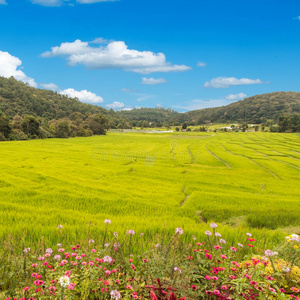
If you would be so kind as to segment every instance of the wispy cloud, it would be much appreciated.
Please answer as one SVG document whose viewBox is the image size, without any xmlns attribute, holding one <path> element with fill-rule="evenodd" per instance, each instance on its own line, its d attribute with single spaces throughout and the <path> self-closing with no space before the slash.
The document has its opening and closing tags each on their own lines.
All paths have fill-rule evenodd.
<svg viewBox="0 0 300 300">
<path fill-rule="evenodd" d="M 191 67 L 184 65 L 177 65 L 166 61 L 166 56 L 162 53 L 156 53 L 149 51 L 141 51 L 127 48 L 129 47 L 122 41 L 117 41 L 109 42 L 109 44 L 104 46 L 94 47 L 93 43 L 77 40 L 70 43 L 69 42 L 63 43 L 59 46 L 52 47 L 50 51 L 42 53 L 41 57 L 49 57 L 62 56 L 66 58 L 70 66 L 74 66 L 81 64 L 90 69 L 121 69 L 128 71 L 144 74 L 147 74 L 155 72 L 177 72 L 190 70 Z"/>
<path fill-rule="evenodd" d="M 212 79 L 209 81 L 205 82 L 204 87 L 207 88 L 227 88 L 231 86 L 242 85 L 259 84 L 268 83 L 263 81 L 259 79 L 252 79 L 244 78 L 238 79 L 234 77 L 218 77 L 213 79 Z"/>
<path fill-rule="evenodd" d="M 142 80 L 142 84 L 149 85 L 155 85 L 164 83 L 168 82 L 165 79 L 161 78 L 156 79 L 154 78 L 147 78 L 143 77 Z"/>
<path fill-rule="evenodd" d="M 225 96 L 226 99 L 229 100 L 242 100 L 246 97 L 248 96 L 244 93 L 239 93 L 237 94 L 230 94 Z"/>
<path fill-rule="evenodd" d="M 199 61 L 197 64 L 197 67 L 205 67 L 207 64 L 204 62 Z"/>
<path fill-rule="evenodd" d="M 3 4 L 1 5 L 6 5 L 8 3 L 4 0 L 0 0 L 0 5 Z"/>
<path fill-rule="evenodd" d="M 64 5 L 68 5 L 73 6 L 77 3 L 80 4 L 91 4 L 103 2 L 115 2 L 120 0 L 72 0 L 74 1 L 70 0 L 32 0 L 30 1 L 34 4 L 38 4 L 44 6 L 52 7 L 56 7 Z M 0 4 L 4 1 L 5 3 L 5 0 L 0 0 Z"/>
<path fill-rule="evenodd" d="M 207 108 L 223 106 L 228 104 L 228 102 L 226 100 L 222 99 L 211 99 L 207 100 L 203 99 L 195 99 L 193 100 L 192 100 L 183 104 L 175 105 L 174 107 L 178 109 L 181 109 L 189 111 L 193 110 L 197 110 Z"/>
</svg>

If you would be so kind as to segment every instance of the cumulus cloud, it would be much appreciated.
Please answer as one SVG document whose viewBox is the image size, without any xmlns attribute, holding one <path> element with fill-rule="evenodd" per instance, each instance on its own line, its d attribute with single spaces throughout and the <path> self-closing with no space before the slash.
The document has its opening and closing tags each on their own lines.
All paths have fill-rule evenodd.
<svg viewBox="0 0 300 300">
<path fill-rule="evenodd" d="M 2 4 L 6 5 L 7 4 L 5 0 L 0 0 L 0 4 Z"/>
<path fill-rule="evenodd" d="M 38 85 L 45 89 L 56 91 L 60 88 L 55 84 L 53 83 L 41 83 Z"/>
<path fill-rule="evenodd" d="M 218 77 L 213 79 L 212 79 L 209 81 L 205 82 L 204 87 L 207 88 L 227 88 L 231 86 L 240 85 L 260 84 L 261 84 L 265 83 L 259 79 L 252 79 L 244 78 L 238 79 L 234 77 Z"/>
<path fill-rule="evenodd" d="M 22 61 L 18 58 L 14 56 L 13 56 L 7 52 L 4 52 L 0 51 L 0 76 L 2 76 L 8 78 L 12 76 L 16 78 L 16 79 L 27 83 L 31 86 L 33 87 L 37 87 L 37 83 L 35 82 L 33 78 L 28 77 L 23 71 L 17 69 L 22 65 Z"/>
<path fill-rule="evenodd" d="M 77 91 L 77 90 L 70 88 L 58 92 L 61 94 L 66 95 L 73 98 L 78 98 L 81 102 L 94 104 L 101 103 L 104 101 L 102 97 L 98 96 L 94 93 L 90 92 L 86 90 Z"/>
<path fill-rule="evenodd" d="M 246 97 L 248 96 L 244 93 L 239 93 L 237 94 L 230 94 L 224 97 L 228 100 L 241 100 L 245 98 Z"/>
<path fill-rule="evenodd" d="M 165 83 L 168 82 L 165 79 L 161 78 L 156 79 L 154 78 L 147 78 L 143 77 L 142 80 L 142 84 L 151 85 L 153 85 Z"/>
<path fill-rule="evenodd" d="M 49 57 L 62 56 L 66 58 L 70 66 L 74 66 L 81 64 L 90 69 L 121 69 L 138 73 L 145 74 L 156 72 L 173 72 L 186 71 L 191 69 L 191 67 L 184 65 L 174 65 L 166 61 L 166 56 L 162 53 L 156 53 L 149 51 L 140 51 L 127 48 L 129 47 L 122 41 L 112 41 L 108 43 L 108 45 L 96 47 L 92 47 L 93 43 L 77 40 L 71 43 L 62 43 L 60 46 L 52 47 L 50 51 L 45 52 L 40 56 L 45 57 Z"/>
<path fill-rule="evenodd" d="M 122 102 L 114 101 L 116 102 L 111 103 L 106 105 L 106 107 L 114 109 L 120 109 L 125 107 L 125 104 Z"/>
<path fill-rule="evenodd" d="M 204 62 L 199 61 L 197 64 L 197 67 L 205 67 L 207 64 Z"/>
</svg>

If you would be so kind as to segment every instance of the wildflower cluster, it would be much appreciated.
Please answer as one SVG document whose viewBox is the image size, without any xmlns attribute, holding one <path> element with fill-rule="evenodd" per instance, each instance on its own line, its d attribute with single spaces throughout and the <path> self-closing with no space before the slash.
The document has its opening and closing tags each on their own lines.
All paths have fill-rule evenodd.
<svg viewBox="0 0 300 300">
<path fill-rule="evenodd" d="M 8 288 L 6 292 L 6 299 L 26 300 L 49 299 L 147 299 L 155 300 L 198 299 L 289 299 L 300 300 L 300 270 L 297 263 L 299 239 L 297 235 L 289 236 L 281 248 L 276 251 L 270 249 L 253 254 L 253 246 L 256 242 L 254 237 L 248 232 L 243 243 L 229 244 L 220 233 L 216 232 L 217 224 L 211 223 L 212 231 L 206 230 L 206 238 L 199 242 L 194 235 L 190 243 L 183 242 L 183 228 L 177 228 L 173 236 L 169 237 L 165 235 L 161 236 L 160 244 L 154 242 L 151 248 L 136 254 L 131 253 L 133 243 L 139 240 L 142 244 L 144 234 L 135 234 L 134 230 L 129 230 L 124 240 L 118 240 L 118 234 L 114 233 L 111 242 L 105 243 L 107 231 L 103 240 L 99 244 L 90 238 L 82 245 L 78 244 L 70 247 L 64 247 L 60 244 L 54 249 L 48 248 L 42 253 L 34 253 L 27 247 L 23 253 L 24 258 L 22 271 L 15 269 L 15 276 L 20 279 L 18 283 Z M 110 220 L 105 220 L 106 228 L 110 224 Z M 291 257 L 287 257 L 287 253 L 293 253 Z M 245 247 L 252 251 L 245 252 Z"/>
</svg>

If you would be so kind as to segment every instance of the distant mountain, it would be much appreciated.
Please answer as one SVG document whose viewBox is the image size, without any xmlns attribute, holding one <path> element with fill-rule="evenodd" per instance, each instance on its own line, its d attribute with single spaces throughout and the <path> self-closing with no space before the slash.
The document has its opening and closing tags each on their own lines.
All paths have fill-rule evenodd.
<svg viewBox="0 0 300 300">
<path fill-rule="evenodd" d="M 197 110 L 180 114 L 180 123 L 186 122 L 191 125 L 192 124 L 196 125 L 210 123 L 229 123 L 233 122 L 242 123 L 242 122 L 259 124 L 269 120 L 273 120 L 277 122 L 279 117 L 284 114 L 290 115 L 293 114 L 300 113 L 300 92 L 274 92 L 265 94 L 252 96 L 244 99 L 244 100 L 232 103 L 228 105 L 220 107 Z"/>
</svg>

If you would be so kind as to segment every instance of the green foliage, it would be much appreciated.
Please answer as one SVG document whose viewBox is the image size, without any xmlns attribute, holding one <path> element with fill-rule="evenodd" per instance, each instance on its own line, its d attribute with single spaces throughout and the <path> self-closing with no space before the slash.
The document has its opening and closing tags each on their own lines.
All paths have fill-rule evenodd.
<svg viewBox="0 0 300 300">
<path fill-rule="evenodd" d="M 278 128 L 279 132 L 300 132 L 300 114 L 295 114 L 291 115 L 287 115 L 281 116 L 279 117 Z"/>
</svg>

